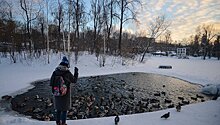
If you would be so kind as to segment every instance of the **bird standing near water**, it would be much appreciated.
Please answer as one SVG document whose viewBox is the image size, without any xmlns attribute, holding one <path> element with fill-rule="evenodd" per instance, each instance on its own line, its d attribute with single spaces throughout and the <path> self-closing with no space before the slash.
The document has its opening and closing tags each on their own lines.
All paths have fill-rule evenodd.
<svg viewBox="0 0 220 125">
<path fill-rule="evenodd" d="M 120 119 L 118 115 L 117 114 L 114 120 L 115 120 L 115 125 L 118 125 Z"/>
<path fill-rule="evenodd" d="M 161 116 L 161 118 L 165 118 L 166 119 L 170 117 L 170 112 L 167 113 Z"/>
<path fill-rule="evenodd" d="M 176 107 L 177 112 L 180 112 L 181 110 L 181 104 L 179 102 L 178 105 Z"/>
</svg>

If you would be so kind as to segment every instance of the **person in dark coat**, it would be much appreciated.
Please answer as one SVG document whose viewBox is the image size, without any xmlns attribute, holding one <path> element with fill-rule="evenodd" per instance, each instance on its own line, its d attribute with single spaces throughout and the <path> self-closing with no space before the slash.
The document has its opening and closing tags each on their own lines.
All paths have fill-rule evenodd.
<svg viewBox="0 0 220 125">
<path fill-rule="evenodd" d="M 63 78 L 67 87 L 67 91 L 65 95 L 61 96 L 54 96 L 54 107 L 56 111 L 56 124 L 59 125 L 67 125 L 66 123 L 67 111 L 70 109 L 71 105 L 71 93 L 70 84 L 72 83 L 76 83 L 78 78 L 78 69 L 76 66 L 74 70 L 74 75 L 70 72 L 69 67 L 69 63 L 68 59 L 64 56 L 61 62 L 57 68 L 56 68 L 51 77 L 50 81 L 50 85 L 52 88 L 52 93 L 54 93 L 53 87 L 55 83 L 55 76 L 63 76 Z"/>
</svg>

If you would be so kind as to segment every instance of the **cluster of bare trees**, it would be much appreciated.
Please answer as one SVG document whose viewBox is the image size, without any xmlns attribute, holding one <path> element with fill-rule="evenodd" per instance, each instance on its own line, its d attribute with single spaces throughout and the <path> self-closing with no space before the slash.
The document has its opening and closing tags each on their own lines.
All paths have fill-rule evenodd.
<svg viewBox="0 0 220 125">
<path fill-rule="evenodd" d="M 0 52 L 9 52 L 13 61 L 16 62 L 16 57 L 15 52 L 21 53 L 25 51 L 24 57 L 30 55 L 30 57 L 36 56 L 40 56 L 41 54 L 48 55 L 48 63 L 50 62 L 49 57 L 51 49 L 55 52 L 64 52 L 70 59 L 70 52 L 74 52 L 75 56 L 75 63 L 78 59 L 78 51 L 86 51 L 96 54 L 97 58 L 102 60 L 102 66 L 104 66 L 106 54 L 112 54 L 132 58 L 136 53 L 141 54 L 141 58 L 140 61 L 143 62 L 146 53 L 152 51 L 152 44 L 155 44 L 155 40 L 164 35 L 164 41 L 161 45 L 166 46 L 170 45 L 171 37 L 171 31 L 167 30 L 171 23 L 164 15 L 158 16 L 145 24 L 147 28 L 146 30 L 148 34 L 145 33 L 141 34 L 131 34 L 124 31 L 124 26 L 128 25 L 132 21 L 138 23 L 137 16 L 137 7 L 142 8 L 141 0 L 92 0 L 88 1 L 84 0 L 0 0 Z M 211 49 L 215 46 L 211 44 L 216 37 L 213 25 L 201 25 L 196 30 L 196 35 L 190 37 L 191 44 L 189 45 L 191 49 L 191 54 L 199 54 L 202 48 L 204 59 L 208 54 L 210 57 Z"/>
<path fill-rule="evenodd" d="M 217 47 L 220 41 L 219 40 L 220 34 L 217 33 L 213 24 L 202 24 L 204 25 L 199 25 L 196 29 L 196 33 L 195 35 L 191 35 L 189 39 L 190 43 L 191 52 L 190 53 L 191 55 L 200 56 L 202 55 L 204 60 L 206 59 L 206 57 L 207 55 L 210 59 L 211 57 L 212 56 L 217 56 L 216 51 L 220 51 L 219 49 L 220 49 L 219 47 Z M 217 48 L 217 50 L 216 50 L 212 48 Z"/>
<path fill-rule="evenodd" d="M 79 0 L 13 0 L 1 0 L 0 21 L 1 42 L 10 43 L 12 47 L 16 51 L 29 50 L 30 55 L 39 50 L 44 50 L 48 52 L 51 48 L 57 52 L 62 51 L 67 52 L 74 51 L 76 55 L 76 61 L 78 51 L 85 50 L 96 54 L 108 52 L 120 55 L 122 50 L 123 28 L 128 21 L 137 21 L 137 12 L 135 6 L 141 6 L 140 0 L 91 0 L 89 1 Z M 85 4 L 85 2 L 90 2 L 90 4 Z"/>
</svg>

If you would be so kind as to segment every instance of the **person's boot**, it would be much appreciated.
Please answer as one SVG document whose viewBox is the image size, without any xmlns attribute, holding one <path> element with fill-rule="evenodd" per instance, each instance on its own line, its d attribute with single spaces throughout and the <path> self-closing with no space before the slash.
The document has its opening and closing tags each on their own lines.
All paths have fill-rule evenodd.
<svg viewBox="0 0 220 125">
<path fill-rule="evenodd" d="M 56 125 L 62 125 L 62 123 L 60 122 L 56 122 Z"/>
</svg>

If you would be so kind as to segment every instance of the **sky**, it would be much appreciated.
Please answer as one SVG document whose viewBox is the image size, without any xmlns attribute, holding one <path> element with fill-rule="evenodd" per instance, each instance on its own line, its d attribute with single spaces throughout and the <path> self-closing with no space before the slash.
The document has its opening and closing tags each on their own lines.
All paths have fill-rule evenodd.
<svg viewBox="0 0 220 125">
<path fill-rule="evenodd" d="M 216 29 L 217 32 L 220 33 L 220 0 L 142 0 L 143 4 L 142 9 L 139 10 L 139 14 L 138 19 L 141 23 L 139 27 L 135 27 L 139 30 L 147 29 L 147 25 L 149 21 L 153 18 L 158 16 L 159 15 L 165 15 L 168 20 L 171 21 L 171 25 L 169 29 L 172 33 L 171 37 L 172 36 L 173 40 L 180 40 L 194 34 L 195 32 L 196 27 L 200 25 L 212 23 Z M 133 27 L 135 26 L 130 25 L 131 30 L 136 28 Z"/>
</svg>

